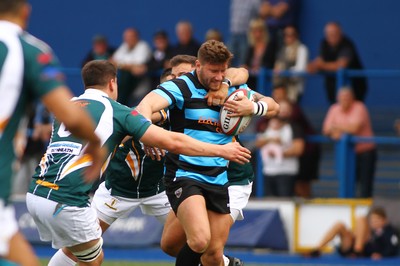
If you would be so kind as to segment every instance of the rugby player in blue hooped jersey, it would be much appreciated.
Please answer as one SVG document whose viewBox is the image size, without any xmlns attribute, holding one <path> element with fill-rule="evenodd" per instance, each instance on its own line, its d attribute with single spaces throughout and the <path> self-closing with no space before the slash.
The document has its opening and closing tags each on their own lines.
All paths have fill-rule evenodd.
<svg viewBox="0 0 400 266">
<path fill-rule="evenodd" d="M 203 265 L 223 265 L 223 248 L 227 239 L 231 222 L 229 204 L 227 169 L 227 160 L 218 157 L 210 158 L 180 155 L 169 152 L 166 156 L 165 182 L 167 195 L 174 211 L 185 233 L 187 240 L 183 248 L 179 251 L 176 261 L 177 266 L 183 266 L 198 265 L 200 258 Z M 181 132 L 209 143 L 224 144 L 232 141 L 232 137 L 222 134 L 217 123 L 211 125 L 198 123 L 199 118 L 205 116 L 214 121 L 219 121 L 220 106 L 207 106 L 207 100 L 203 97 L 210 91 L 219 90 L 232 55 L 222 42 L 212 40 L 204 43 L 199 50 L 195 70 L 174 80 L 163 83 L 155 90 L 149 93 L 138 105 L 138 109 L 145 117 L 150 118 L 152 113 L 168 107 L 170 114 L 171 131 Z M 240 101 L 225 104 L 225 108 L 232 112 L 234 116 L 253 115 L 256 109 L 250 100 L 241 97 Z M 255 94 L 256 105 L 261 104 L 265 112 L 255 115 L 276 115 L 280 106 L 271 98 L 263 96 L 250 90 L 250 93 Z M 227 92 L 231 92 L 237 88 L 231 87 Z M 247 88 L 247 84 L 242 84 L 240 88 Z"/>
</svg>

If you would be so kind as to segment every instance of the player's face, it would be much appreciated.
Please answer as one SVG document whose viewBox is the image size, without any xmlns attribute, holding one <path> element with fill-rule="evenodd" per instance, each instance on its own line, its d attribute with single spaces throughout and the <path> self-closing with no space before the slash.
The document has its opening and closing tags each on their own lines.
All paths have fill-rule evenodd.
<svg viewBox="0 0 400 266">
<path fill-rule="evenodd" d="M 196 69 L 200 83 L 206 88 L 214 91 L 219 90 L 223 79 L 224 79 L 226 70 L 228 66 L 228 63 L 218 64 L 211 64 L 209 63 L 201 64 L 197 59 L 196 64 Z"/>
<path fill-rule="evenodd" d="M 174 67 L 172 67 L 171 71 L 171 75 L 175 78 L 179 77 L 187 73 L 192 71 L 195 68 L 189 63 L 182 63 Z"/>
</svg>

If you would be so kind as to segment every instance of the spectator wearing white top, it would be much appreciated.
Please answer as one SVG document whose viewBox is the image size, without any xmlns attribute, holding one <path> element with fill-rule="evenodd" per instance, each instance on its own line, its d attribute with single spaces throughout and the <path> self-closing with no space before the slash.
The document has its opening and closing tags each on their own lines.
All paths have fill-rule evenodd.
<svg viewBox="0 0 400 266">
<path fill-rule="evenodd" d="M 260 149 L 263 162 L 264 190 L 266 196 L 281 197 L 291 197 L 295 196 L 295 184 L 296 178 L 299 172 L 299 157 L 303 154 L 305 144 L 304 135 L 300 127 L 290 121 L 292 109 L 291 104 L 287 101 L 279 102 L 280 110 L 278 116 L 270 121 L 267 128 L 263 133 L 259 134 L 256 140 L 256 146 Z"/>
<path fill-rule="evenodd" d="M 299 39 L 298 33 L 295 27 L 291 26 L 287 26 L 284 30 L 284 44 L 280 50 L 274 65 L 274 73 L 278 74 L 283 71 L 292 71 L 295 75 L 297 71 L 298 72 L 302 72 L 306 71 L 308 62 L 309 54 L 308 49 Z M 298 102 L 304 92 L 304 79 L 299 76 L 286 77 L 288 76 L 276 76 L 274 79 L 274 85 L 282 85 L 286 87 L 289 100 L 294 103 Z"/>
<path fill-rule="evenodd" d="M 133 28 L 127 28 L 123 34 L 123 42 L 114 53 L 111 60 L 117 66 L 119 71 L 118 76 L 118 84 L 119 88 L 118 97 L 118 102 L 128 105 L 132 105 L 131 96 L 132 93 L 144 79 L 147 72 L 147 64 L 151 58 L 152 52 L 149 44 L 140 38 L 139 32 Z"/>
</svg>

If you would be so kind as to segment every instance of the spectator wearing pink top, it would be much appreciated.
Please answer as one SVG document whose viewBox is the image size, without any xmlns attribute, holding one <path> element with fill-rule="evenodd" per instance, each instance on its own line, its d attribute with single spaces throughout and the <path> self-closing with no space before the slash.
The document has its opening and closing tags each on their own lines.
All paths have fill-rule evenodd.
<svg viewBox="0 0 400 266">
<path fill-rule="evenodd" d="M 337 102 L 330 107 L 324 120 L 323 127 L 323 134 L 337 140 L 344 134 L 350 134 L 355 136 L 368 137 L 374 136 L 368 111 L 364 103 L 355 99 L 353 92 L 351 88 L 346 87 L 340 90 L 337 97 Z M 356 175 L 359 191 L 359 196 L 362 198 L 367 198 L 372 197 L 375 168 L 377 157 L 377 153 L 375 143 L 370 142 L 355 143 L 356 163 Z"/>
</svg>

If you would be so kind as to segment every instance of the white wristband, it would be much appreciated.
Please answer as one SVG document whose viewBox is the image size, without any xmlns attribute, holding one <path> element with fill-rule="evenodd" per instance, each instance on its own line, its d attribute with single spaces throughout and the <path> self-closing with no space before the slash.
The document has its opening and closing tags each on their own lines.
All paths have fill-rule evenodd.
<svg viewBox="0 0 400 266">
<path fill-rule="evenodd" d="M 268 104 L 262 101 L 258 101 L 260 102 L 253 102 L 253 114 L 259 116 L 263 116 L 267 113 L 268 109 Z"/>
</svg>

